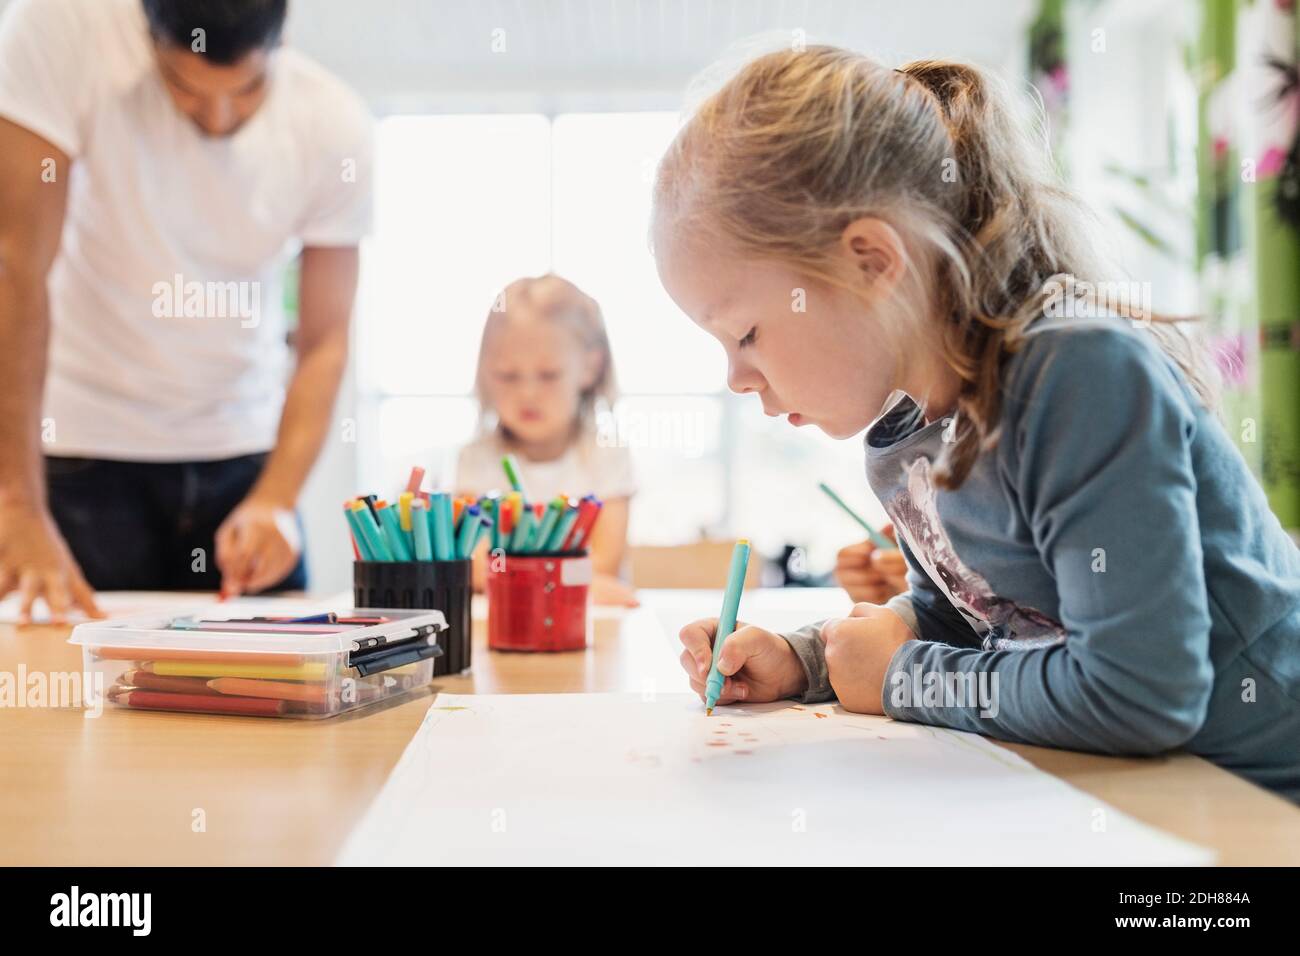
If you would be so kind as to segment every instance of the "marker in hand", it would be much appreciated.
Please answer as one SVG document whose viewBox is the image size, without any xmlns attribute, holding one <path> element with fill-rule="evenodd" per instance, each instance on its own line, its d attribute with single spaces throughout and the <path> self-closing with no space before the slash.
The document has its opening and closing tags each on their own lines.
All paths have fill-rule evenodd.
<svg viewBox="0 0 1300 956">
<path fill-rule="evenodd" d="M 736 628 L 738 609 L 746 573 L 750 550 L 749 539 L 741 539 L 736 542 L 733 552 L 729 574 L 712 650 L 712 658 L 706 684 L 706 715 L 710 716 L 722 692 L 726 677 L 720 673 L 718 667 L 723 642 Z"/>
</svg>

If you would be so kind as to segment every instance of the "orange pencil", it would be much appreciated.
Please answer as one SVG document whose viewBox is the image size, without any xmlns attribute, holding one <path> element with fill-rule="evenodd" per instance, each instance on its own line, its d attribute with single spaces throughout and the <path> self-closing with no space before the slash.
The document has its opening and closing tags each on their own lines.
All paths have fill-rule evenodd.
<svg viewBox="0 0 1300 956">
<path fill-rule="evenodd" d="M 144 689 L 177 693 L 212 695 L 217 692 L 208 686 L 208 681 L 200 677 L 178 677 L 157 675 L 141 669 L 133 669 L 125 672 L 119 680 L 120 684 Z"/>
<path fill-rule="evenodd" d="M 326 703 L 328 699 L 328 686 L 322 683 L 313 684 L 243 678 L 234 678 L 224 677 L 205 682 L 207 687 L 220 694 L 311 703 Z"/>
</svg>

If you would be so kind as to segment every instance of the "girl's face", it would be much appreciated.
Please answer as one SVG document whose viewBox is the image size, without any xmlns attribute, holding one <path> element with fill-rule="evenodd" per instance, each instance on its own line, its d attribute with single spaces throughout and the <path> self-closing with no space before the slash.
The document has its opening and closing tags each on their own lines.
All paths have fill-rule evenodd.
<svg viewBox="0 0 1300 956">
<path fill-rule="evenodd" d="M 567 438 L 577 417 L 581 393 L 591 385 L 594 374 L 573 331 L 556 322 L 526 317 L 511 319 L 492 336 L 484 367 L 489 402 L 496 411 L 503 426 L 524 442 L 539 443 Z"/>
<path fill-rule="evenodd" d="M 666 224 L 656 224 L 655 246 L 658 272 L 668 294 L 691 319 L 721 343 L 729 360 L 728 385 L 734 392 L 757 394 L 768 416 L 787 415 L 791 425 L 814 424 L 833 438 L 847 438 L 861 431 L 880 413 L 887 398 L 899 386 L 896 366 L 861 296 L 806 279 L 787 266 L 772 261 L 742 260 L 696 242 L 678 239 Z"/>
</svg>

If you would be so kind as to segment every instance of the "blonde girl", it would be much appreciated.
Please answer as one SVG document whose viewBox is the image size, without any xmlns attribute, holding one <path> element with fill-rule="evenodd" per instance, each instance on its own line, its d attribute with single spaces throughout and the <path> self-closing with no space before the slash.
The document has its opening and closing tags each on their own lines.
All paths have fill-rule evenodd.
<svg viewBox="0 0 1300 956">
<path fill-rule="evenodd" d="M 604 503 L 589 546 L 595 573 L 591 592 L 596 602 L 631 605 L 637 601 L 620 574 L 625 554 L 630 500 L 636 489 L 629 452 L 625 447 L 603 446 L 597 441 L 596 415 L 615 401 L 616 387 L 608 335 L 599 305 L 575 285 L 555 275 L 515 280 L 497 297 L 486 319 L 478 359 L 475 388 L 480 407 L 479 435 L 458 456 L 455 485 L 460 493 L 475 495 L 503 486 L 502 456 L 512 452 L 520 463 L 523 482 L 533 501 L 544 502 L 562 493 L 575 497 L 594 492 Z M 480 556 L 475 568 L 476 581 L 481 585 L 485 568 Z"/>
<path fill-rule="evenodd" d="M 665 156 L 656 182 L 654 244 L 661 279 L 673 299 L 727 351 L 730 388 L 759 397 L 766 412 L 844 439 L 864 429 L 868 479 L 892 520 L 909 567 L 906 593 L 786 636 L 745 625 L 723 647 L 724 700 L 834 699 L 850 710 L 978 732 L 1003 739 L 1107 753 L 1148 754 L 1184 747 L 1296 799 L 1300 792 L 1300 556 L 1214 414 L 1214 377 L 1179 327 L 1107 297 L 1084 230 L 1088 214 L 1055 182 L 1041 140 L 1026 133 L 989 78 L 969 65 L 923 60 L 894 71 L 846 50 L 816 47 L 756 58 L 696 111 Z M 703 690 L 715 620 L 684 627 L 682 663 L 697 690 Z"/>
</svg>

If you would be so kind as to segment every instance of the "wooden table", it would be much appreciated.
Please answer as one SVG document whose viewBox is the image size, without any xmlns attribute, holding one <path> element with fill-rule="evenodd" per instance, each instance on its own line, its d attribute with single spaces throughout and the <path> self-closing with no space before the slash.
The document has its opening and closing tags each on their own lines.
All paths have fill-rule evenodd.
<svg viewBox="0 0 1300 956">
<path fill-rule="evenodd" d="M 355 818 L 365 811 L 423 718 L 434 692 L 516 693 L 686 690 L 670 638 L 639 616 L 615 617 L 606 613 L 594 619 L 592 645 L 583 653 L 540 655 L 489 653 L 481 620 L 476 625 L 473 674 L 440 680 L 417 698 L 324 721 L 298 721 L 108 710 L 96 720 L 78 710 L 0 708 L 0 865 L 328 864 L 333 860 Z M 1008 745 L 1034 764 L 1143 821 L 1217 851 L 1223 864 L 1300 864 L 1300 809 L 1198 758 L 1123 759 Z M 66 643 L 67 627 L 0 625 L 0 672 L 79 671 L 80 650 Z"/>
</svg>

